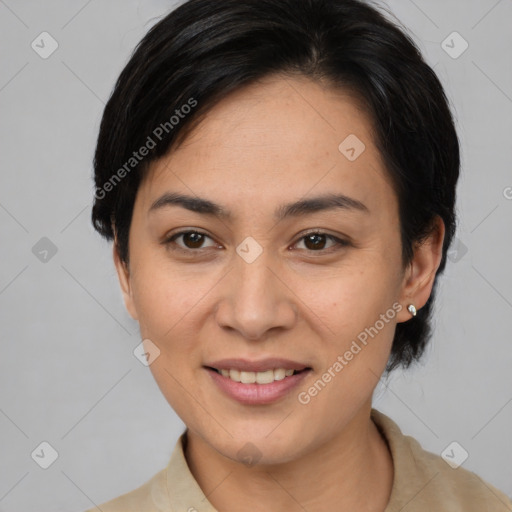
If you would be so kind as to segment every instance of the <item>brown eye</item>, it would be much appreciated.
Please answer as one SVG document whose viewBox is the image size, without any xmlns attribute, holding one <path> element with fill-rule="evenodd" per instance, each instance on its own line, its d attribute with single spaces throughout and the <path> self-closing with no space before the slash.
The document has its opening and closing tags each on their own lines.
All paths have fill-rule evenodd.
<svg viewBox="0 0 512 512">
<path fill-rule="evenodd" d="M 200 233 L 194 232 L 188 232 L 190 233 L 183 234 L 183 241 L 185 245 L 189 248 L 200 248 L 204 240 L 204 235 Z"/>
<path fill-rule="evenodd" d="M 300 238 L 296 245 L 303 244 L 303 247 L 297 247 L 300 249 L 313 252 L 328 252 L 350 246 L 351 244 L 347 241 L 322 232 L 312 232 Z"/>
<path fill-rule="evenodd" d="M 177 233 L 173 235 L 164 242 L 167 245 L 176 244 L 179 248 L 184 249 L 202 249 L 206 247 L 211 247 L 216 245 L 212 242 L 209 246 L 203 246 L 206 240 L 211 238 L 205 234 L 200 232 L 191 230 L 192 231 L 185 231 Z M 176 242 L 180 238 L 182 239 L 181 243 Z"/>
<path fill-rule="evenodd" d="M 312 250 L 323 249 L 326 244 L 326 240 L 327 236 L 320 234 L 311 234 L 304 237 L 305 245 L 307 249 Z"/>
</svg>

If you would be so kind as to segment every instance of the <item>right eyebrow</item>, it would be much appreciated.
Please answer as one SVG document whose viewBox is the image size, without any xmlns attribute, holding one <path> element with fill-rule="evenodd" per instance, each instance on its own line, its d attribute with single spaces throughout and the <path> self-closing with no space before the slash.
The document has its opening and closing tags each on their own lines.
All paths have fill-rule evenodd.
<svg viewBox="0 0 512 512">
<path fill-rule="evenodd" d="M 177 205 L 194 212 L 218 217 L 227 218 L 231 218 L 231 213 L 227 211 L 219 205 L 206 199 L 177 193 L 165 193 L 151 205 L 148 211 L 150 213 L 168 206 Z"/>
</svg>

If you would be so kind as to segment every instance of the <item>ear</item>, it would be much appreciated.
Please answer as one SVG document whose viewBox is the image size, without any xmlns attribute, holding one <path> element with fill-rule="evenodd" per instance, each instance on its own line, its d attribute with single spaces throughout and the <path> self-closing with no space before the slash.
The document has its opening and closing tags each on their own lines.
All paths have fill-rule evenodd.
<svg viewBox="0 0 512 512">
<path fill-rule="evenodd" d="M 442 259 L 442 251 L 445 232 L 445 226 L 441 217 L 436 216 L 431 234 L 423 241 L 415 245 L 413 258 L 405 272 L 400 300 L 403 307 L 397 317 L 398 322 L 404 322 L 410 319 L 411 315 L 406 307 L 411 304 L 418 310 L 425 305 L 431 294 L 436 274 Z"/>
<path fill-rule="evenodd" d="M 132 289 L 130 281 L 130 274 L 128 266 L 125 262 L 122 261 L 119 255 L 117 240 L 115 240 L 113 246 L 113 257 L 125 305 L 128 312 L 133 319 L 138 320 L 138 316 L 136 310 L 133 298 Z"/>
</svg>

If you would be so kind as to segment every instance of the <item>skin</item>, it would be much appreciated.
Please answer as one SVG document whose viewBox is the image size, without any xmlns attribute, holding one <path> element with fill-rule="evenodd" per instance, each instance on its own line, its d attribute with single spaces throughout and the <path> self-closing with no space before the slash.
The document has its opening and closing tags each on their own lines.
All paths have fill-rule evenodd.
<svg viewBox="0 0 512 512">
<path fill-rule="evenodd" d="M 385 510 L 393 483 L 393 463 L 386 443 L 370 418 L 372 394 L 388 360 L 396 324 L 410 319 L 407 304 L 421 308 L 428 299 L 440 260 L 445 227 L 439 218 L 432 236 L 415 248 L 413 261 L 405 267 L 402 262 L 397 198 L 372 137 L 372 122 L 353 96 L 306 78 L 275 76 L 239 90 L 217 104 L 179 147 L 152 165 L 137 194 L 129 236 L 129 266 L 120 260 L 114 243 L 114 258 L 127 310 L 140 324 L 141 336 L 157 345 L 161 352 L 150 368 L 164 396 L 189 429 L 186 456 L 191 472 L 217 511 L 245 510 L 249 501 L 253 511 Z M 228 397 L 214 385 L 203 364 L 226 357 L 254 359 L 281 357 L 305 363 L 312 371 L 298 388 L 273 404 L 245 406 Z M 397 302 L 403 309 L 307 404 L 299 403 L 297 393 L 308 389 L 350 346 L 359 333 L 374 323 Z M 368 211 L 346 208 L 328 209 L 275 221 L 274 210 L 284 204 L 333 193 L 346 195 L 363 203 Z M 206 198 L 232 213 L 232 218 L 221 218 L 172 205 L 149 212 L 151 205 L 167 191 Z M 367 147 L 355 161 L 349 161 L 337 148 L 349 134 L 355 134 Z M 264 250 L 254 262 L 248 263 L 235 252 L 238 245 L 250 235 Z M 237 453 L 248 441 L 257 447 L 261 457 L 252 468 L 240 462 Z M 174 233 L 196 229 L 207 234 L 202 243 L 183 235 L 166 245 L 162 242 Z M 307 244 L 306 233 L 314 228 L 348 242 L 342 246 L 322 235 Z"/>
</svg>

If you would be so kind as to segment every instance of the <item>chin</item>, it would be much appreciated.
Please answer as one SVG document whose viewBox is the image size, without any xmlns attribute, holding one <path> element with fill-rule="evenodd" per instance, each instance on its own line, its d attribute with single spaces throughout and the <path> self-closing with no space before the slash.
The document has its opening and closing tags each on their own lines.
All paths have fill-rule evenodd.
<svg viewBox="0 0 512 512">
<path fill-rule="evenodd" d="M 288 431 L 284 431 L 275 436 L 269 434 L 276 425 L 274 424 L 272 427 L 264 429 L 260 428 L 246 429 L 240 429 L 239 433 L 231 431 L 233 438 L 224 432 L 221 442 L 216 435 L 211 439 L 205 438 L 208 443 L 219 453 L 232 460 L 251 467 L 255 465 L 260 466 L 282 464 L 292 461 L 300 457 L 305 448 L 309 443 L 298 433 L 295 435 Z"/>
</svg>

